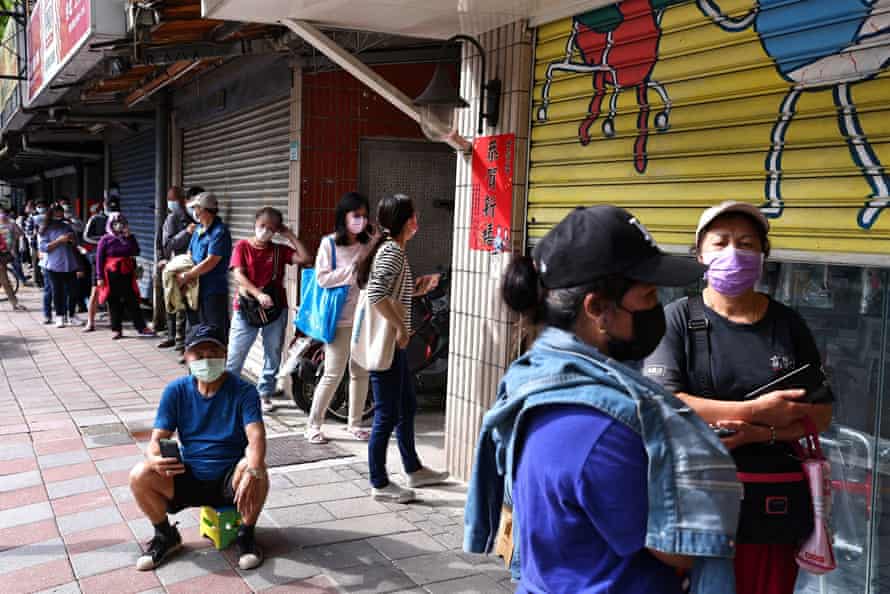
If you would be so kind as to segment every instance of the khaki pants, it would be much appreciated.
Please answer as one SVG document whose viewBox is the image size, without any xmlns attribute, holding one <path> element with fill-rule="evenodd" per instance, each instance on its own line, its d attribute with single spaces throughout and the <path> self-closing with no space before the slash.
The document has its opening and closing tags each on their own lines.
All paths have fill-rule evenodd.
<svg viewBox="0 0 890 594">
<path fill-rule="evenodd" d="M 322 427 L 326 411 L 341 380 L 348 362 L 350 372 L 349 395 L 349 412 L 348 427 L 352 430 L 361 426 L 362 414 L 368 392 L 369 376 L 368 372 L 352 361 L 350 355 L 349 344 L 352 332 L 352 326 L 337 327 L 334 342 L 325 345 L 324 373 L 315 390 L 309 417 L 309 426 L 318 430 Z"/>
<path fill-rule="evenodd" d="M 7 266 L 0 264 L 0 283 L 7 296 L 9 303 L 12 308 L 16 308 L 18 304 L 17 298 L 13 290 L 7 271 Z"/>
</svg>

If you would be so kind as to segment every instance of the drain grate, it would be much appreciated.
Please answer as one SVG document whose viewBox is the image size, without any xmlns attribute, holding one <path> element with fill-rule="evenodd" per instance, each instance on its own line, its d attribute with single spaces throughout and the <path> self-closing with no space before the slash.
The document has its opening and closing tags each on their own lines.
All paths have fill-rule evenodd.
<svg viewBox="0 0 890 594">
<path fill-rule="evenodd" d="M 267 439 L 266 463 L 268 467 L 273 467 L 307 463 L 339 458 L 352 457 L 352 454 L 333 443 L 321 444 L 309 444 L 302 435 L 284 435 L 286 436 L 271 437 Z"/>
</svg>

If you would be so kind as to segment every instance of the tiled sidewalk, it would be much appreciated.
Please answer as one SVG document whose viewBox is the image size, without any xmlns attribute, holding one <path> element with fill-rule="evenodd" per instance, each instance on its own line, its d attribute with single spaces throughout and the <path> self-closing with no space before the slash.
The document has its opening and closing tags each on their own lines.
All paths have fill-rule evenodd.
<svg viewBox="0 0 890 594">
<path fill-rule="evenodd" d="M 106 329 L 87 335 L 78 328 L 43 326 L 37 291 L 25 289 L 19 294 L 29 313 L 9 313 L 5 302 L 0 307 L 0 592 L 116 593 L 147 592 L 366 592 L 497 593 L 513 591 L 500 560 L 459 553 L 462 534 L 463 486 L 424 490 L 422 501 L 408 506 L 382 505 L 367 497 L 367 466 L 360 457 L 274 470 L 272 490 L 257 532 L 268 558 L 259 570 L 241 573 L 229 552 L 219 553 L 197 534 L 197 510 L 186 510 L 176 517 L 187 548 L 179 556 L 154 572 L 137 572 L 133 564 L 153 529 L 134 504 L 127 485 L 128 471 L 141 456 L 163 385 L 184 373 L 173 353 L 157 351 L 154 340 L 132 338 L 112 342 Z M 300 424 L 292 407 L 266 419 L 272 433 Z"/>
</svg>

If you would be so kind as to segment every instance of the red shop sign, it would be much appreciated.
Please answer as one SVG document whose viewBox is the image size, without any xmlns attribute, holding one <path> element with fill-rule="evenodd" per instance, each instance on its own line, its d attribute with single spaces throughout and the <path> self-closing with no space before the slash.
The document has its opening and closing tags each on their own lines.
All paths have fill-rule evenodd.
<svg viewBox="0 0 890 594">
<path fill-rule="evenodd" d="M 477 138 L 474 142 L 472 161 L 472 202 L 469 247 L 474 250 L 501 252 L 509 247 L 510 233 L 512 218 L 513 179 L 515 146 L 515 133 Z"/>
</svg>

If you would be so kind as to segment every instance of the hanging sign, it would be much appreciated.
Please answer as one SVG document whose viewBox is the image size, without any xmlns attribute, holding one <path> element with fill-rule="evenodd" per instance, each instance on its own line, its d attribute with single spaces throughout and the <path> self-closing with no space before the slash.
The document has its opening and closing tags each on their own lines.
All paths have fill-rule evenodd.
<svg viewBox="0 0 890 594">
<path fill-rule="evenodd" d="M 469 245 L 471 250 L 498 252 L 508 249 L 512 214 L 513 180 L 515 145 L 515 133 L 477 138 L 473 144 L 472 167 L 472 202 Z"/>
<path fill-rule="evenodd" d="M 28 51 L 29 61 L 27 95 L 30 104 L 37 96 L 85 42 L 91 33 L 91 0 L 37 0 L 32 9 L 28 26 Z"/>
</svg>

